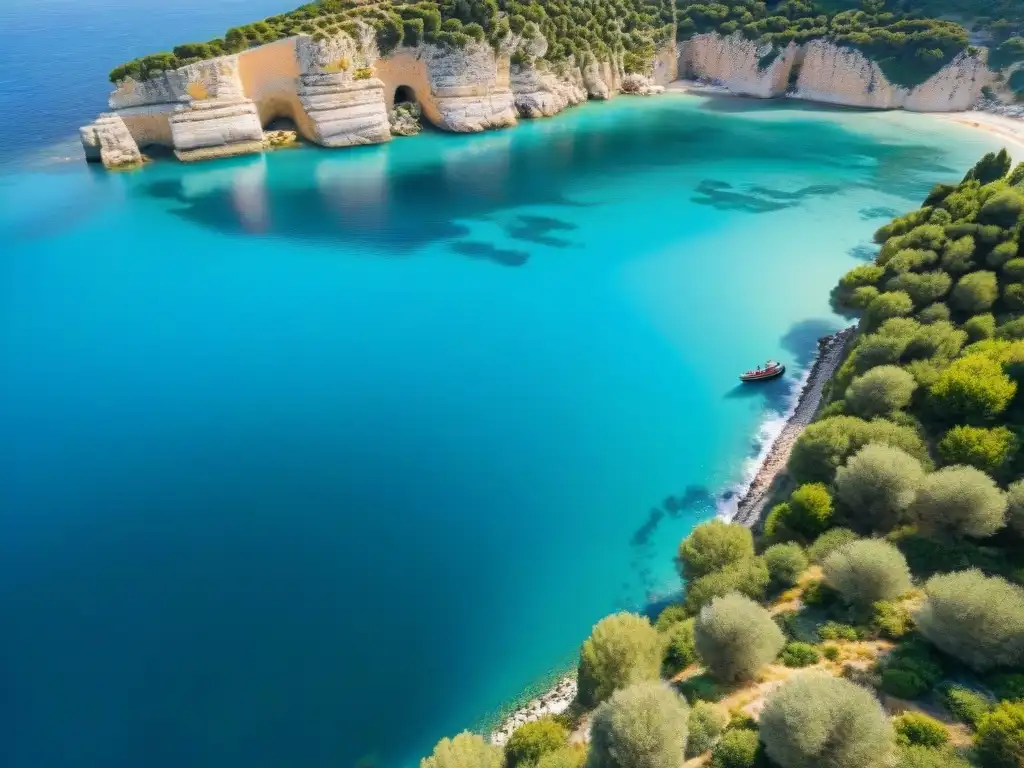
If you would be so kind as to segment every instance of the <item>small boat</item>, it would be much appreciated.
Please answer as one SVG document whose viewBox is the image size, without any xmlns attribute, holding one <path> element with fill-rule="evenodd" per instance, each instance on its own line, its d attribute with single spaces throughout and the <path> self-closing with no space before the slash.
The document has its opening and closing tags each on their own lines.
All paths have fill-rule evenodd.
<svg viewBox="0 0 1024 768">
<path fill-rule="evenodd" d="M 760 365 L 757 369 L 745 372 L 739 376 L 740 380 L 744 382 L 754 382 L 774 379 L 785 373 L 785 366 L 778 362 L 769 360 L 762 368 Z"/>
</svg>

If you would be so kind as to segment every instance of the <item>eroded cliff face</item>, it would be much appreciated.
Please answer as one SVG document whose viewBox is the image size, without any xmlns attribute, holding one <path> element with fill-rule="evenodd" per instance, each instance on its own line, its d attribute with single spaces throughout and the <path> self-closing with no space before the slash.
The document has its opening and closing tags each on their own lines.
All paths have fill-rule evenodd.
<svg viewBox="0 0 1024 768">
<path fill-rule="evenodd" d="M 510 80 L 509 63 L 507 57 L 499 57 L 490 46 L 482 43 L 474 43 L 463 49 L 453 50 L 424 45 L 421 55 L 426 65 L 432 98 L 437 110 L 436 123 L 442 128 L 456 132 L 474 132 L 516 125 L 517 120 Z"/>
<path fill-rule="evenodd" d="M 384 83 L 372 74 L 372 68 L 378 58 L 376 44 L 372 36 L 358 41 L 344 35 L 320 42 L 303 35 L 297 40 L 296 50 L 300 68 L 298 97 L 309 124 L 307 138 L 322 146 L 337 147 L 386 142 L 392 138 L 384 97 Z"/>
<path fill-rule="evenodd" d="M 808 43 L 804 48 L 804 55 L 794 94 L 795 98 L 851 106 L 885 109 L 902 108 L 915 111 L 960 111 L 968 109 L 978 100 L 982 88 L 991 80 L 991 74 L 979 58 L 963 53 L 922 84 L 910 89 L 892 84 L 876 64 L 859 51 L 838 46 L 830 42 L 821 40 Z"/>
<path fill-rule="evenodd" d="M 115 113 L 103 113 L 95 121 L 79 130 L 87 162 L 101 163 L 108 169 L 126 168 L 140 164 L 143 158 L 136 142 L 121 117 Z"/>
<path fill-rule="evenodd" d="M 679 56 L 679 72 L 682 76 L 724 86 L 734 93 L 762 98 L 772 98 L 785 94 L 791 72 L 798 55 L 798 48 L 792 44 L 780 51 L 769 45 L 759 45 L 737 33 L 727 37 L 712 33 L 695 36 L 682 44 Z"/>
</svg>

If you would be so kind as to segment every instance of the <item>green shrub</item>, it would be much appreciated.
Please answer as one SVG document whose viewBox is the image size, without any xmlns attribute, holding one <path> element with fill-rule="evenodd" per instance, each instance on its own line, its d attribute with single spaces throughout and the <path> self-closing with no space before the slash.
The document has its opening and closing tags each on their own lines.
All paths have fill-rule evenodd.
<svg viewBox="0 0 1024 768">
<path fill-rule="evenodd" d="M 759 765 L 759 753 L 761 749 L 757 731 L 742 729 L 734 729 L 726 732 L 722 738 L 713 748 L 711 764 L 712 768 L 754 768 Z"/>
<path fill-rule="evenodd" d="M 663 652 L 662 638 L 646 618 L 631 613 L 619 613 L 604 618 L 595 625 L 590 636 L 582 645 L 579 666 L 579 699 L 586 705 L 598 703 L 608 698 L 613 691 L 642 680 L 655 680 L 659 678 Z"/>
<path fill-rule="evenodd" d="M 985 261 L 986 265 L 994 269 L 998 269 L 1008 262 L 1016 257 L 1019 247 L 1017 243 L 1013 241 L 1007 241 L 996 245 L 988 254 Z"/>
<path fill-rule="evenodd" d="M 833 513 L 832 500 L 826 486 L 821 483 L 808 483 L 800 486 L 792 493 L 788 502 L 788 511 L 784 519 L 786 527 L 803 536 L 813 538 L 828 528 Z"/>
<path fill-rule="evenodd" d="M 814 646 L 807 643 L 799 642 L 791 642 L 785 647 L 780 655 L 781 660 L 785 666 L 794 668 L 809 666 L 816 663 L 820 660 L 820 654 Z"/>
<path fill-rule="evenodd" d="M 892 727 L 880 705 L 870 692 L 848 681 L 818 673 L 807 673 L 790 679 L 769 695 L 760 718 L 760 736 L 769 758 L 784 768 L 796 768 L 800 766 L 828 766 L 832 768 L 859 768 L 877 764 L 878 758 L 892 753 L 894 738 Z"/>
<path fill-rule="evenodd" d="M 1005 229 L 1012 228 L 1024 210 L 1024 196 L 1018 189 L 1009 189 L 998 192 L 987 200 L 981 208 L 978 215 L 978 223 L 993 225 Z"/>
<path fill-rule="evenodd" d="M 998 326 L 995 332 L 996 339 L 1009 340 L 1024 340 L 1024 315 L 1007 321 Z"/>
<path fill-rule="evenodd" d="M 948 742 L 949 738 L 947 730 L 940 722 L 925 714 L 913 712 L 907 712 L 893 719 L 893 724 L 896 735 L 897 744 L 904 746 L 919 746 L 936 749 L 945 746 Z"/>
<path fill-rule="evenodd" d="M 948 274 L 940 270 L 921 273 L 911 272 L 903 272 L 886 282 L 886 288 L 890 291 L 904 291 L 909 295 L 915 306 L 924 307 L 942 299 L 949 291 L 953 282 Z"/>
<path fill-rule="evenodd" d="M 902 605 L 887 601 L 878 601 L 872 607 L 871 629 L 880 636 L 896 640 L 900 639 L 909 633 L 913 626 L 910 614 Z"/>
<path fill-rule="evenodd" d="M 1004 263 L 1001 271 L 1003 278 L 1011 282 L 1019 282 L 1024 281 L 1024 258 L 1013 258 Z"/>
<path fill-rule="evenodd" d="M 789 473 L 798 483 L 831 482 L 837 469 L 848 457 L 869 443 L 885 444 L 899 448 L 923 462 L 927 461 L 927 450 L 921 438 L 913 428 L 902 426 L 880 419 L 869 422 L 850 416 L 838 416 L 820 420 L 809 425 L 795 442 L 788 464 Z M 939 398 L 945 400 L 947 387 L 940 390 Z"/>
<path fill-rule="evenodd" d="M 992 677 L 990 683 L 998 698 L 1002 700 L 1024 700 L 1024 673 L 1004 673 Z"/>
<path fill-rule="evenodd" d="M 895 768 L 972 768 L 971 764 L 962 758 L 952 748 L 936 749 L 918 746 L 906 746 L 897 748 Z"/>
<path fill-rule="evenodd" d="M 810 546 L 807 551 L 810 561 L 815 564 L 821 564 L 835 550 L 859 538 L 855 533 L 845 528 L 834 528 L 820 535 Z"/>
<path fill-rule="evenodd" d="M 883 416 L 906 407 L 910 402 L 917 384 L 912 375 L 898 366 L 884 365 L 872 369 L 863 375 L 854 379 L 847 390 L 845 399 L 848 411 L 857 416 L 868 419 L 878 416 Z"/>
<path fill-rule="evenodd" d="M 881 689 L 892 696 L 908 700 L 913 700 L 922 696 L 929 688 L 928 684 L 914 671 L 897 667 L 883 670 L 881 677 Z"/>
<path fill-rule="evenodd" d="M 689 734 L 685 755 L 689 759 L 705 753 L 713 747 L 722 735 L 729 722 L 729 714 L 723 707 L 709 702 L 697 701 L 690 710 L 688 730 Z"/>
<path fill-rule="evenodd" d="M 660 632 L 666 632 L 672 625 L 688 619 L 690 615 L 682 604 L 672 604 L 667 606 L 659 613 L 655 623 L 655 628 Z"/>
<path fill-rule="evenodd" d="M 1024 283 L 1020 282 L 1006 284 L 1003 289 L 1003 302 L 1006 308 L 1012 311 L 1016 312 L 1024 310 Z"/>
<path fill-rule="evenodd" d="M 594 712 L 590 728 L 591 740 L 587 768 L 677 768 L 685 751 L 688 732 L 689 709 L 684 699 L 664 684 L 652 681 L 635 684 L 616 692 Z"/>
<path fill-rule="evenodd" d="M 770 574 L 763 558 L 753 558 L 703 577 L 687 585 L 686 596 L 686 608 L 695 614 L 714 599 L 733 592 L 737 592 L 751 599 L 760 600 L 764 598 L 770 579 Z"/>
<path fill-rule="evenodd" d="M 951 318 L 951 313 L 948 306 L 942 302 L 937 302 L 926 307 L 917 313 L 916 317 L 921 323 L 928 324 L 943 321 L 947 321 Z"/>
<path fill-rule="evenodd" d="M 974 467 L 950 466 L 939 470 L 926 477 L 911 508 L 911 512 L 923 530 L 929 533 L 953 538 L 963 536 L 983 537 L 992 534 L 1004 525 L 1007 506 L 1007 497 L 996 485 L 992 478 Z"/>
<path fill-rule="evenodd" d="M 503 754 L 500 748 L 489 743 L 479 735 L 463 732 L 452 739 L 444 738 L 438 742 L 430 756 L 421 760 L 419 768 L 503 768 Z"/>
<path fill-rule="evenodd" d="M 943 701 L 945 706 L 954 718 L 969 725 L 973 728 L 977 728 L 981 720 L 992 708 L 991 702 L 983 695 L 961 686 L 952 685 L 943 691 Z"/>
<path fill-rule="evenodd" d="M 913 311 L 914 305 L 909 295 L 903 291 L 892 291 L 881 293 L 871 301 L 866 308 L 864 318 L 867 325 L 872 328 L 876 328 L 889 318 L 900 317 L 908 315 Z"/>
<path fill-rule="evenodd" d="M 867 539 L 848 544 L 832 553 L 822 566 L 827 583 L 839 592 L 846 601 L 861 611 L 868 611 L 874 603 L 883 600 L 893 600 L 911 589 L 910 572 L 903 554 L 893 545 L 883 540 Z"/>
<path fill-rule="evenodd" d="M 1024 480 L 1018 480 L 1009 486 L 1007 490 L 1008 508 L 1008 522 L 1010 526 L 1019 536 L 1024 536 Z"/>
<path fill-rule="evenodd" d="M 829 620 L 818 628 L 818 635 L 821 640 L 842 640 L 850 642 L 858 640 L 859 636 L 857 630 L 852 626 Z"/>
<path fill-rule="evenodd" d="M 692 618 L 672 624 L 665 633 L 665 650 L 662 665 L 663 671 L 669 675 L 673 675 L 683 670 L 696 660 L 696 651 L 694 641 L 694 621 Z"/>
<path fill-rule="evenodd" d="M 586 751 L 578 746 L 569 745 L 542 755 L 536 764 L 536 768 L 584 768 L 586 761 L 587 755 Z"/>
<path fill-rule="evenodd" d="M 941 373 L 936 381 L 930 388 L 929 395 L 936 412 L 950 420 L 984 420 L 993 418 L 1004 411 L 1016 393 L 1016 384 L 1004 373 L 1001 365 L 986 355 L 972 354 L 957 360 Z"/>
<path fill-rule="evenodd" d="M 897 645 L 880 663 L 882 671 L 881 680 L 882 689 L 894 696 L 907 699 L 917 699 L 930 690 L 942 679 L 943 670 L 926 644 L 915 640 Z"/>
<path fill-rule="evenodd" d="M 506 764 L 510 768 L 521 766 L 533 768 L 542 755 L 555 751 L 567 745 L 569 733 L 566 728 L 552 717 L 546 716 L 537 720 L 523 724 L 514 731 L 505 747 Z"/>
<path fill-rule="evenodd" d="M 998 577 L 986 577 L 981 571 L 973 570 L 934 576 L 925 584 L 926 598 L 916 617 L 917 628 L 929 641 L 941 650 L 980 671 L 999 666 L 1014 666 L 1024 663 L 1024 590 Z"/>
<path fill-rule="evenodd" d="M 964 181 L 974 180 L 983 185 L 1005 177 L 1010 170 L 1011 160 L 1005 148 L 996 153 L 990 152 L 983 156 L 965 176 Z"/>
<path fill-rule="evenodd" d="M 855 518 L 857 522 L 875 531 L 887 531 L 900 523 L 924 481 L 925 473 L 920 461 L 900 449 L 886 445 L 869 444 L 852 456 L 845 465 L 837 470 L 835 481 L 836 497 L 851 518 Z"/>
<path fill-rule="evenodd" d="M 968 340 L 972 342 L 992 337 L 995 332 L 995 318 L 991 313 L 987 313 L 973 316 L 964 323 L 963 328 L 968 333 Z"/>
<path fill-rule="evenodd" d="M 1018 442 L 1015 434 L 1005 427 L 1001 426 L 989 429 L 969 426 L 957 426 L 947 432 L 938 445 L 939 452 L 946 463 L 968 465 L 984 472 L 994 473 L 1013 460 L 1018 449 Z"/>
<path fill-rule="evenodd" d="M 777 584 L 785 586 L 795 585 L 803 572 L 807 570 L 809 565 L 807 557 L 801 547 L 794 543 L 772 545 L 764 552 L 763 557 L 772 580 Z"/>
<path fill-rule="evenodd" d="M 833 645 L 825 645 L 822 649 L 822 654 L 825 659 L 834 662 L 838 660 L 840 656 L 840 651 L 838 647 Z"/>
<path fill-rule="evenodd" d="M 949 241 L 941 258 L 940 262 L 943 269 L 952 274 L 962 274 L 971 271 L 975 265 L 973 257 L 976 249 L 976 240 L 972 235 L 966 234 L 961 237 Z"/>
<path fill-rule="evenodd" d="M 691 581 L 753 557 L 754 553 L 753 537 L 750 530 L 743 526 L 725 523 L 719 520 L 713 520 L 696 526 L 680 545 L 677 557 L 682 577 Z"/>
<path fill-rule="evenodd" d="M 695 623 L 695 641 L 698 654 L 711 674 L 725 682 L 752 678 L 761 667 L 775 659 L 785 642 L 783 635 L 766 610 L 746 597 L 736 594 L 731 594 L 714 600 L 702 610 Z"/>
<path fill-rule="evenodd" d="M 1001 702 L 992 712 L 983 719 L 979 726 L 976 738 L 976 752 L 983 768 L 1020 768 L 1024 763 L 1024 702 Z"/>
<path fill-rule="evenodd" d="M 953 307 L 969 314 L 977 314 L 989 310 L 998 298 L 998 282 L 995 273 L 987 271 L 978 271 L 963 275 L 951 292 L 951 303 Z"/>
</svg>

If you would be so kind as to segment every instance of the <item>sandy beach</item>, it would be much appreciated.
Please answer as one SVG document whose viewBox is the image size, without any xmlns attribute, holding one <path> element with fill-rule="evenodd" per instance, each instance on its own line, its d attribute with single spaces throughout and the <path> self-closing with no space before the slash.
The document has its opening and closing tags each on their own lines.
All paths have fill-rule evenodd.
<svg viewBox="0 0 1024 768">
<path fill-rule="evenodd" d="M 998 137 L 1010 144 L 1008 148 L 1014 156 L 1020 159 L 1024 159 L 1024 120 L 982 111 L 969 111 L 954 113 L 931 113 L 937 119 L 977 129 Z"/>
</svg>

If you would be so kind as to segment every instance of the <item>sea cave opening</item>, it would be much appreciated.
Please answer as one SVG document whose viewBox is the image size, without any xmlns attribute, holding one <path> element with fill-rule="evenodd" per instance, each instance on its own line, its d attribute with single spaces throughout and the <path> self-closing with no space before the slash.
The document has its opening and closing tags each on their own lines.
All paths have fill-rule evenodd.
<svg viewBox="0 0 1024 768">
<path fill-rule="evenodd" d="M 391 129 L 392 135 L 409 136 L 418 134 L 422 128 L 421 116 L 422 110 L 413 88 L 407 85 L 398 85 L 395 90 L 393 100 L 393 107 L 390 114 Z"/>
<path fill-rule="evenodd" d="M 399 85 L 395 90 L 393 102 L 395 106 L 406 103 L 416 104 L 417 101 L 415 93 L 412 87 L 407 85 Z"/>
</svg>

